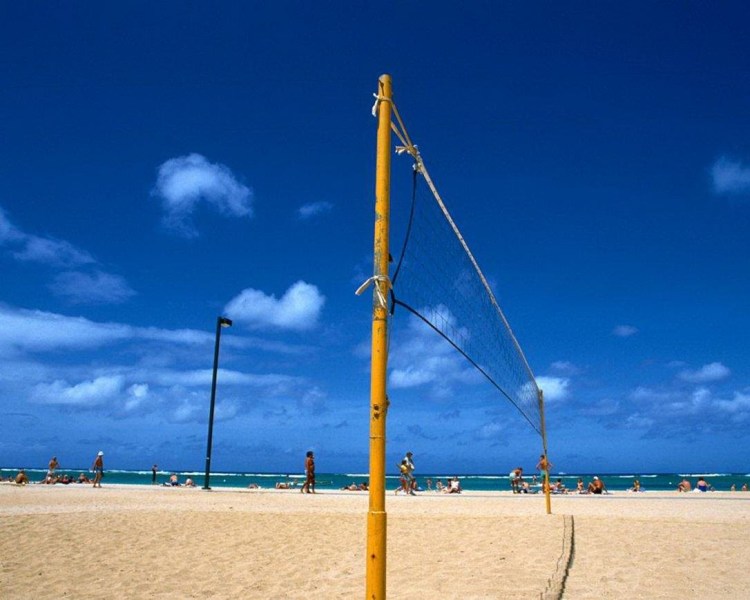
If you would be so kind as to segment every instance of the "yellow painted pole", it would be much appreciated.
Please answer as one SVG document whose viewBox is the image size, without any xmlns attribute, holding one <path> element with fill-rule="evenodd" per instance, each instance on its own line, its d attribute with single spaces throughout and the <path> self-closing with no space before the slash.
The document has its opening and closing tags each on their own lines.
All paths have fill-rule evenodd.
<svg viewBox="0 0 750 600">
<path fill-rule="evenodd" d="M 380 296 L 375 289 L 373 298 L 370 419 L 370 459 L 369 508 L 367 526 L 366 600 L 383 600 L 386 596 L 386 557 L 387 517 L 385 509 L 385 474 L 386 420 L 388 405 L 386 390 L 388 307 L 382 305 L 379 296 L 388 298 L 388 285 L 380 278 L 389 278 L 390 177 L 391 143 L 392 84 L 390 75 L 381 75 L 378 82 L 378 119 L 376 163 L 374 254 L 374 285 L 380 289 Z"/>
<path fill-rule="evenodd" d="M 551 514 L 551 496 L 549 470 L 549 461 L 547 444 L 545 420 L 544 407 L 543 391 L 539 389 L 539 394 L 538 398 L 541 423 L 541 431 L 543 447 L 544 463 L 544 486 L 545 492 L 546 514 Z"/>
</svg>

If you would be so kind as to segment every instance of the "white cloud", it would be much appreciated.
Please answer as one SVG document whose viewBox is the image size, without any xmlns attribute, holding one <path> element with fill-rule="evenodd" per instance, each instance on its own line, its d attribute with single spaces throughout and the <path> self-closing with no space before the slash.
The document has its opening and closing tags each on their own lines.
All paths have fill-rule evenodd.
<svg viewBox="0 0 750 600">
<path fill-rule="evenodd" d="M 10 222 L 5 214 L 4 210 L 0 206 L 0 245 L 18 241 L 23 239 L 26 236 L 21 232 Z"/>
<path fill-rule="evenodd" d="M 389 384 L 394 389 L 403 389 L 432 384 L 432 395 L 436 397 L 450 395 L 452 384 L 457 382 L 471 384 L 475 384 L 483 379 L 482 375 L 472 366 L 448 343 L 420 319 L 413 315 L 409 315 L 407 328 L 391 346 Z M 432 310 L 428 308 L 419 311 L 424 314 L 439 313 L 449 325 L 455 327 L 455 319 L 445 307 L 439 306 Z"/>
<path fill-rule="evenodd" d="M 326 402 L 327 394 L 315 385 L 314 387 L 307 389 L 303 395 L 298 401 L 299 408 L 314 415 L 324 414 L 327 410 Z"/>
<path fill-rule="evenodd" d="M 653 418 L 643 415 L 639 413 L 635 413 L 629 416 L 628 416 L 624 423 L 624 426 L 629 429 L 644 430 L 648 430 L 653 426 L 655 422 Z"/>
<path fill-rule="evenodd" d="M 503 431 L 502 425 L 496 422 L 490 422 L 481 426 L 477 432 L 477 436 L 481 439 L 493 439 L 499 436 Z"/>
<path fill-rule="evenodd" d="M 568 361 L 556 361 L 551 364 L 551 369 L 556 372 L 565 375 L 576 375 L 582 372 L 580 368 L 574 364 Z"/>
<path fill-rule="evenodd" d="M 159 167 L 157 181 L 152 193 L 161 198 L 164 211 L 164 224 L 170 229 L 186 237 L 197 237 L 198 233 L 190 218 L 201 200 L 216 208 L 220 214 L 239 217 L 252 217 L 252 190 L 237 180 L 229 168 L 219 163 L 211 163 L 202 155 L 194 153 L 190 155 L 169 159 Z"/>
<path fill-rule="evenodd" d="M 148 384 L 132 384 L 127 390 L 127 398 L 124 405 L 124 410 L 128 412 L 133 411 L 139 408 L 149 396 L 149 388 Z"/>
<path fill-rule="evenodd" d="M 394 388 L 405 388 L 416 387 L 436 380 L 438 375 L 433 369 L 424 367 L 427 366 L 423 364 L 418 368 L 410 364 L 406 369 L 394 369 L 391 373 L 389 379 L 390 386 Z"/>
<path fill-rule="evenodd" d="M 39 263 L 52 267 L 63 268 L 94 266 L 98 264 L 97 260 L 87 252 L 76 247 L 69 242 L 48 237 L 42 237 L 26 233 L 13 226 L 0 207 L 0 245 L 10 245 L 12 256 L 20 261 Z M 97 269 L 91 274 L 79 272 L 65 272 L 58 274 L 49 287 L 54 293 L 75 303 L 122 303 L 136 293 L 121 276 L 109 274 Z"/>
<path fill-rule="evenodd" d="M 98 323 L 82 317 L 74 317 L 42 311 L 13 308 L 0 304 L 0 355 L 19 351 L 26 352 L 55 351 L 71 349 L 91 349 L 110 344 L 132 340 L 144 340 L 173 346 L 178 345 L 184 347 L 213 345 L 215 337 L 213 332 L 188 329 L 169 330 L 152 327 L 132 327 L 128 325 L 115 323 Z M 239 348 L 251 348 L 260 347 L 265 350 L 292 353 L 296 351 L 293 347 L 288 348 L 284 345 L 265 344 L 254 338 L 247 339 L 228 334 L 222 341 L 222 347 Z"/>
<path fill-rule="evenodd" d="M 718 409 L 726 413 L 733 414 L 739 414 L 750 415 L 750 390 L 746 390 L 745 392 L 735 392 L 732 400 L 715 400 L 714 405 Z"/>
<path fill-rule="evenodd" d="M 670 392 L 661 392 L 642 386 L 638 386 L 630 395 L 631 400 L 650 402 L 664 402 L 672 400 L 675 396 L 675 394 Z"/>
<path fill-rule="evenodd" d="M 218 402 L 215 407 L 215 413 L 214 417 L 216 422 L 228 421 L 234 418 L 239 413 L 239 407 L 235 402 L 227 400 L 227 401 Z"/>
<path fill-rule="evenodd" d="M 95 259 L 87 252 L 77 248 L 69 242 L 48 237 L 43 237 L 26 233 L 14 226 L 5 215 L 4 211 L 0 207 L 0 245 L 10 246 L 12 255 L 18 260 L 26 262 L 33 262 L 55 266 L 71 267 L 97 263 Z"/>
<path fill-rule="evenodd" d="M 545 402 L 552 402 L 562 400 L 569 396 L 569 389 L 570 381 L 568 378 L 547 376 L 536 377 L 537 386 L 543 391 Z"/>
<path fill-rule="evenodd" d="M 186 423 L 191 421 L 196 418 L 198 418 L 200 410 L 198 405 L 194 404 L 187 400 L 184 400 L 172 411 L 171 418 L 174 422 L 181 423 Z"/>
<path fill-rule="evenodd" d="M 741 194 L 750 192 L 750 166 L 743 165 L 740 161 L 732 160 L 726 157 L 720 157 L 712 166 L 711 171 L 713 187 L 713 191 L 717 194 Z"/>
<path fill-rule="evenodd" d="M 65 298 L 74 303 L 109 304 L 116 304 L 124 302 L 137 293 L 129 286 L 125 279 L 119 276 L 102 272 L 97 270 L 90 274 L 79 272 L 64 272 L 57 275 L 49 287 L 57 295 Z"/>
<path fill-rule="evenodd" d="M 592 416 L 607 416 L 615 414 L 620 410 L 620 402 L 612 399 L 606 398 L 582 407 L 578 410 L 582 414 Z"/>
<path fill-rule="evenodd" d="M 638 333 L 638 329 L 636 327 L 629 325 L 618 325 L 613 329 L 612 334 L 619 337 L 629 337 Z"/>
<path fill-rule="evenodd" d="M 290 287 L 280 299 L 272 295 L 267 295 L 261 291 L 250 288 L 244 290 L 227 304 L 224 310 L 227 315 L 238 322 L 253 328 L 275 328 L 302 331 L 315 327 L 326 299 L 315 286 L 302 281 L 298 281 Z"/>
<path fill-rule="evenodd" d="M 77 266 L 95 263 L 95 259 L 88 253 L 75 247 L 66 241 L 40 237 L 32 235 L 25 235 L 21 248 L 13 252 L 14 257 L 21 261 L 42 263 L 54 266 Z"/>
<path fill-rule="evenodd" d="M 686 370 L 679 373 L 678 377 L 683 380 L 692 383 L 705 383 L 722 380 L 728 377 L 731 373 L 729 369 L 719 362 L 715 362 L 703 366 L 699 369 L 695 370 Z"/>
<path fill-rule="evenodd" d="M 305 220 L 330 211 L 334 208 L 332 203 L 325 201 L 318 201 L 320 202 L 309 203 L 302 206 L 298 209 L 297 213 L 299 220 Z"/>
<path fill-rule="evenodd" d="M 49 384 L 40 383 L 33 387 L 31 396 L 34 401 L 46 404 L 77 406 L 85 407 L 95 405 L 99 405 L 109 402 L 121 394 L 125 378 L 121 376 L 104 376 L 91 380 L 72 385 L 62 380 L 57 380 Z"/>
<path fill-rule="evenodd" d="M 125 325 L 106 323 L 96 323 L 81 317 L 72 317 L 36 310 L 12 309 L 0 305 L 0 350 L 14 349 L 30 351 L 61 350 L 75 348 L 92 348 L 132 337 L 133 329 Z"/>
</svg>

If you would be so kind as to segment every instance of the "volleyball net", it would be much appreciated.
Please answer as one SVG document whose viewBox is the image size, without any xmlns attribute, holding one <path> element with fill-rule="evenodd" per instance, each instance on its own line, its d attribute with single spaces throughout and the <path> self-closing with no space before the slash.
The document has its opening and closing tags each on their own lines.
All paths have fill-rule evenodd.
<svg viewBox="0 0 750 600">
<path fill-rule="evenodd" d="M 415 160 L 410 217 L 403 246 L 397 260 L 391 287 L 391 311 L 401 307 L 417 316 L 448 342 L 476 368 L 502 396 L 516 408 L 531 426 L 544 438 L 543 411 L 540 390 L 523 352 L 484 275 L 431 179 L 419 150 L 412 141 L 394 104 L 392 129 L 402 144 L 395 149 L 400 154 L 408 154 Z"/>
</svg>

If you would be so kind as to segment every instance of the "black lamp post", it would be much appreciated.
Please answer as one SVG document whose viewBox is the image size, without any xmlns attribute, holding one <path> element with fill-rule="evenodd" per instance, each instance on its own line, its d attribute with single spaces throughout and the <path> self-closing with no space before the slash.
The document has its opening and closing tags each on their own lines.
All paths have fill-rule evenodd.
<svg viewBox="0 0 750 600">
<path fill-rule="evenodd" d="M 212 445 L 212 437 L 216 391 L 221 329 L 224 327 L 231 327 L 233 323 L 230 319 L 219 316 L 217 319 L 214 356 L 212 382 L 209 417 L 208 428 L 208 435 L 204 483 L 203 490 L 210 490 L 209 482 Z"/>
</svg>

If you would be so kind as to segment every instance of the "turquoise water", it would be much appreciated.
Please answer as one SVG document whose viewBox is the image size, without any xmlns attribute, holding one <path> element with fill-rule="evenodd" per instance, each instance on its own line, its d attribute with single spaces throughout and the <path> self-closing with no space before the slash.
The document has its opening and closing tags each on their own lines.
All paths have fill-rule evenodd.
<svg viewBox="0 0 750 600">
<path fill-rule="evenodd" d="M 739 491 L 744 483 L 750 486 L 750 474 L 714 473 L 621 474 L 598 474 L 610 491 L 624 491 L 632 486 L 634 478 L 639 478 L 643 491 L 673 491 L 681 479 L 686 478 L 694 485 L 699 476 L 703 476 L 709 485 L 718 491 L 728 491 L 733 483 Z M 287 482 L 299 488 L 304 479 L 303 475 L 276 473 L 219 473 L 210 474 L 210 487 L 233 488 L 245 488 L 252 484 L 265 488 L 273 488 L 277 482 Z M 508 475 L 459 475 L 463 489 L 474 491 L 510 491 Z M 151 485 L 152 471 L 106 470 L 103 484 Z M 317 478 L 317 489 L 338 489 L 353 482 L 358 483 L 368 480 L 368 474 L 346 473 L 318 473 Z M 578 477 L 582 478 L 587 485 L 594 474 L 551 474 L 551 480 L 561 479 L 567 488 L 575 489 Z M 203 487 L 205 473 L 193 471 L 176 472 L 182 484 L 188 477 L 193 479 L 198 487 Z M 433 487 L 439 478 L 444 483 L 453 474 L 416 474 L 420 487 L 425 488 L 427 477 L 433 480 Z M 32 483 L 43 480 L 47 469 L 25 469 Z M 88 476 L 93 475 L 86 469 L 58 470 L 76 479 L 81 471 Z M 398 475 L 387 475 L 387 488 L 394 489 L 398 488 Z M 158 472 L 156 481 L 160 484 L 169 480 L 170 472 Z M 6 478 L 17 473 L 17 469 L 1 468 L 0 475 Z M 531 475 L 524 478 L 531 483 Z"/>
</svg>

